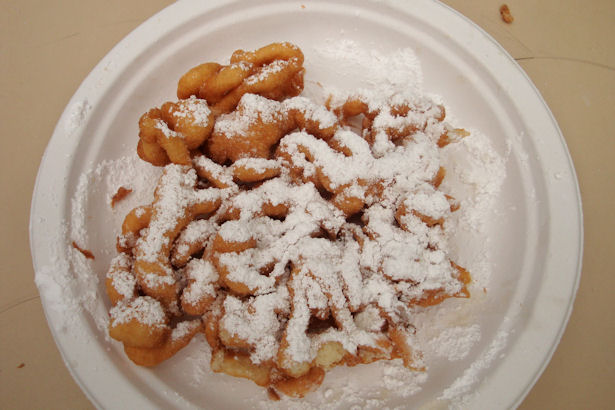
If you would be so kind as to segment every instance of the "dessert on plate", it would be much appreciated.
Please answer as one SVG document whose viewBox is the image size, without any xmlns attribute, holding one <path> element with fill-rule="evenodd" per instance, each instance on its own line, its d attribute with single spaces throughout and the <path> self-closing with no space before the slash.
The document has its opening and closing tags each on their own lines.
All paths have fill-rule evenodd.
<svg viewBox="0 0 615 410">
<path fill-rule="evenodd" d="M 303 52 L 291 43 L 274 43 L 253 51 L 235 50 L 228 64 L 206 63 L 193 68 L 178 80 L 177 99 L 148 110 L 140 119 L 137 152 L 142 159 L 164 169 L 155 189 L 153 202 L 136 207 L 126 215 L 117 242 L 118 255 L 112 260 L 106 279 L 107 294 L 111 302 L 109 336 L 123 343 L 126 355 L 137 365 L 154 366 L 178 353 L 198 333 L 203 333 L 212 350 L 211 370 L 245 378 L 269 389 L 274 399 L 279 393 L 299 398 L 320 386 L 327 370 L 340 365 L 350 366 L 400 358 L 408 369 L 423 371 L 419 350 L 413 349 L 413 309 L 435 305 L 450 297 L 469 297 L 470 273 L 451 259 L 445 229 L 447 220 L 461 205 L 439 188 L 447 173 L 440 160 L 440 149 L 467 136 L 467 131 L 449 126 L 443 106 L 407 90 L 361 92 L 348 96 L 331 95 L 324 104 L 302 96 L 305 69 Z"/>
</svg>

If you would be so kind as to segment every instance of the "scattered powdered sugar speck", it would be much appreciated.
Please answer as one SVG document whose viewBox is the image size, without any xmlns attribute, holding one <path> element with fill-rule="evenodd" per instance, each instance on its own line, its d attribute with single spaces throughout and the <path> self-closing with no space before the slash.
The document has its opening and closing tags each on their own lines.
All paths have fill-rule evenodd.
<svg viewBox="0 0 615 410">
<path fill-rule="evenodd" d="M 465 327 L 455 327 L 446 329 L 439 335 L 431 340 L 429 343 L 437 355 L 445 357 L 450 361 L 455 361 L 463 359 L 470 353 L 470 351 L 474 344 L 480 340 L 481 334 L 479 325 L 475 324 L 474 325 Z"/>
<path fill-rule="evenodd" d="M 66 231 L 58 233 L 58 238 L 50 243 L 56 248 L 54 264 L 37 271 L 35 280 L 40 292 L 46 295 L 46 299 L 55 310 L 67 313 L 61 315 L 63 322 L 62 329 L 71 329 L 74 335 L 81 334 L 85 339 L 85 329 L 74 329 L 70 326 L 81 312 L 88 312 L 101 332 L 107 339 L 108 314 L 103 290 L 104 280 L 98 272 L 105 272 L 111 258 L 109 251 L 114 245 L 115 230 L 107 237 L 91 234 L 100 232 L 101 227 L 95 227 L 95 223 L 104 224 L 105 229 L 117 229 L 129 206 L 142 202 L 151 201 L 152 192 L 151 187 L 160 172 L 134 156 L 121 158 L 113 161 L 103 161 L 95 167 L 80 175 L 71 203 L 71 219 L 65 222 Z M 128 186 L 134 191 L 130 198 L 119 202 L 115 208 L 110 207 L 111 198 L 120 186 Z M 70 245 L 72 242 L 94 254 L 95 260 L 87 259 L 81 252 Z M 92 213 L 97 215 L 101 218 L 91 219 Z"/>
<path fill-rule="evenodd" d="M 387 363 L 384 368 L 382 381 L 384 386 L 390 391 L 399 393 L 402 397 L 409 397 L 421 391 L 422 387 L 421 387 L 428 379 L 428 373 L 421 371 L 410 371 L 406 368 L 398 361 L 393 361 L 391 364 Z"/>
<path fill-rule="evenodd" d="M 72 135 L 76 133 L 84 124 L 88 114 L 92 108 L 88 100 L 82 100 L 73 103 L 69 109 L 67 118 L 64 127 L 67 135 Z"/>
<path fill-rule="evenodd" d="M 451 401 L 451 407 L 458 407 L 463 405 L 463 403 L 469 399 L 468 395 L 472 393 L 472 389 L 479 383 L 481 374 L 485 370 L 490 366 L 506 346 L 512 321 L 509 317 L 505 317 L 500 328 L 489 345 L 469 367 L 447 388 L 443 392 L 439 399 Z"/>
</svg>

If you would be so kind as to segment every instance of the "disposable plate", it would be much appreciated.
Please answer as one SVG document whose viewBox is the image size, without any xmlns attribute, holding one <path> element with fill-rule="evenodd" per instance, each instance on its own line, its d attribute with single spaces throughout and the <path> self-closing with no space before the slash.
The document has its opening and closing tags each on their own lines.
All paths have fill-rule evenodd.
<svg viewBox="0 0 615 410">
<path fill-rule="evenodd" d="M 136 146 L 138 118 L 144 111 L 174 97 L 177 78 L 190 67 L 205 61 L 223 61 L 236 48 L 251 49 L 276 41 L 292 41 L 304 50 L 310 84 L 344 81 L 345 75 L 313 58 L 315 49 L 331 42 L 345 40 L 384 53 L 407 47 L 414 49 L 424 71 L 423 88 L 442 97 L 453 112 L 458 123 L 482 131 L 505 162 L 506 176 L 487 227 L 491 278 L 478 315 L 482 336 L 465 359 L 433 372 L 415 395 L 406 400 L 391 390 L 379 398 L 380 405 L 414 407 L 455 404 L 441 399 L 443 392 L 461 388 L 460 402 L 470 408 L 508 408 L 518 405 L 544 369 L 558 343 L 571 311 L 579 278 L 582 247 L 582 217 L 576 175 L 561 132 L 538 91 L 515 61 L 485 32 L 454 10 L 433 1 L 280 1 L 239 2 L 219 1 L 179 1 L 151 18 L 122 40 L 92 71 L 73 96 L 58 123 L 41 163 L 32 202 L 30 229 L 33 260 L 49 326 L 69 370 L 93 404 L 100 408 L 178 407 L 183 408 L 245 408 L 267 400 L 264 391 L 248 381 L 209 373 L 207 361 L 194 359 L 207 354 L 203 341 L 195 342 L 168 362 L 153 370 L 139 368 L 126 359 L 119 345 L 109 341 L 88 312 L 105 312 L 108 306 L 102 290 L 104 273 L 113 254 L 113 241 L 123 215 L 110 216 L 103 192 L 81 203 L 84 209 L 73 209 L 82 174 L 91 175 L 99 164 L 132 154 Z M 70 260 L 70 241 L 78 227 L 97 257 L 85 267 L 95 273 L 91 280 L 98 292 L 89 298 L 72 294 L 78 287 L 66 282 L 68 277 L 83 282 L 83 267 Z M 356 371 L 356 383 L 368 387 L 378 376 L 370 366 L 337 369 L 329 374 L 322 388 L 332 390 L 319 398 L 336 400 L 335 382 Z M 87 309 L 64 304 L 86 300 Z M 81 214 L 82 225 L 76 226 L 75 214 Z M 342 407 L 353 403 L 336 401 Z"/>
</svg>

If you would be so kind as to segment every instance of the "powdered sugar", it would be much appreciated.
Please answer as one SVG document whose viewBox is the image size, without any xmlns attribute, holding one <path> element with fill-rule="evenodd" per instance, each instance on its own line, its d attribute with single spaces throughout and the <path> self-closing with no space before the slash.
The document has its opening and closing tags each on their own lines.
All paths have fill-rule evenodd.
<svg viewBox="0 0 615 410">
<path fill-rule="evenodd" d="M 384 54 L 377 50 L 364 47 L 353 40 L 335 38 L 337 39 L 329 39 L 314 49 L 314 59 L 306 58 L 311 64 L 324 66 L 334 70 L 335 74 L 346 77 L 361 79 L 365 84 L 365 88 L 375 88 L 379 89 L 386 88 L 394 91 L 407 90 L 411 93 L 419 92 L 423 79 L 423 75 L 420 63 L 413 50 L 407 48 L 396 50 L 390 53 Z M 335 90 L 339 92 L 349 92 L 341 90 Z M 334 80 L 330 84 L 335 84 Z"/>
<path fill-rule="evenodd" d="M 197 320 L 188 320 L 178 323 L 171 333 L 171 339 L 174 341 L 180 340 L 196 330 L 201 324 L 201 320 L 195 319 Z"/>
<path fill-rule="evenodd" d="M 447 146 L 443 151 L 444 161 L 450 163 L 451 173 L 449 181 L 445 181 L 445 185 L 454 183 L 457 178 L 463 187 L 471 190 L 471 194 L 462 202 L 463 215 L 466 220 L 464 226 L 481 232 L 486 217 L 492 208 L 495 199 L 499 193 L 504 179 L 506 175 L 503 158 L 492 149 L 488 138 L 477 130 L 472 130 L 470 136 L 462 139 L 459 143 Z"/>
<path fill-rule="evenodd" d="M 489 367 L 501 352 L 505 348 L 509 334 L 510 318 L 504 318 L 503 325 L 499 331 L 498 331 L 486 350 L 482 352 L 478 359 L 471 364 L 470 367 L 465 370 L 462 375 L 455 380 L 452 385 L 445 389 L 439 399 L 453 400 L 453 407 L 461 407 L 455 401 L 461 399 L 462 404 L 465 397 L 479 381 L 480 373 Z"/>
<path fill-rule="evenodd" d="M 41 293 L 49 295 L 50 304 L 62 313 L 64 323 L 62 329 L 78 337 L 85 337 L 83 329 L 75 328 L 76 319 L 83 310 L 90 314 L 99 330 L 107 337 L 108 315 L 105 305 L 101 303 L 105 298 L 101 289 L 102 281 L 94 270 L 106 271 L 110 258 L 110 251 L 114 246 L 114 236 L 104 238 L 90 234 L 91 214 L 106 215 L 105 220 L 118 226 L 129 207 L 137 201 L 147 201 L 152 195 L 150 185 L 159 176 L 159 171 L 143 164 L 137 157 L 124 157 L 114 161 L 103 161 L 99 165 L 80 176 L 71 203 L 71 219 L 65 223 L 66 230 L 58 233 L 58 237 L 50 242 L 56 247 L 54 264 L 37 272 L 35 279 Z M 110 199 L 120 186 L 130 187 L 133 191 L 131 197 L 117 203 L 114 208 L 110 208 Z M 71 246 L 65 247 L 61 244 L 77 242 L 81 248 L 93 251 L 96 260 L 86 259 L 83 254 Z M 129 293 L 130 279 L 117 274 L 114 278 L 119 288 Z M 93 238 L 97 238 L 99 246 L 93 246 Z M 140 174 L 140 178 L 133 177 Z"/>
<path fill-rule="evenodd" d="M 451 361 L 463 360 L 469 353 L 474 344 L 480 340 L 480 326 L 476 324 L 470 326 L 464 327 L 457 326 L 444 330 L 441 334 L 434 338 L 429 343 L 433 346 L 435 353 L 446 358 Z"/>
<path fill-rule="evenodd" d="M 88 100 L 83 100 L 74 102 L 70 107 L 68 112 L 68 116 L 65 125 L 65 131 L 67 135 L 72 135 L 76 133 L 83 125 L 92 107 Z"/>
<path fill-rule="evenodd" d="M 61 232 L 51 243 L 54 248 L 55 256 L 53 261 L 53 265 L 43 267 L 35 273 L 35 283 L 44 301 L 46 307 L 56 313 L 57 317 L 61 318 L 58 331 L 63 332 L 73 332 L 75 335 L 84 332 L 78 328 L 77 319 L 83 311 L 82 300 L 78 295 L 73 275 L 65 251 L 60 244 L 66 241 L 66 232 Z"/>
<path fill-rule="evenodd" d="M 268 123 L 281 118 L 279 107 L 280 103 L 276 101 L 263 98 L 255 94 L 244 94 L 238 104 L 237 111 L 223 115 L 218 118 L 214 127 L 214 133 L 221 133 L 227 135 L 245 135 L 250 125 L 260 118 L 264 122 Z"/>
<path fill-rule="evenodd" d="M 288 291 L 284 288 L 280 288 L 275 292 L 255 297 L 245 302 L 235 297 L 227 297 L 224 302 L 224 316 L 220 323 L 222 331 L 227 332 L 234 337 L 244 340 L 249 344 L 255 346 L 255 350 L 250 356 L 253 362 L 258 364 L 268 360 L 274 359 L 278 349 L 278 343 L 275 337 L 282 326 L 277 317 L 277 312 L 282 312 L 288 308 Z"/>
<path fill-rule="evenodd" d="M 182 295 L 183 300 L 189 303 L 195 303 L 207 296 L 215 298 L 216 294 L 216 290 L 215 283 L 218 279 L 218 275 L 216 271 L 209 261 L 198 259 L 192 259 L 185 268 L 185 276 L 191 282 L 184 291 Z"/>
<path fill-rule="evenodd" d="M 119 294 L 124 299 L 132 298 L 136 289 L 136 281 L 134 277 L 130 272 L 132 265 L 132 260 L 128 255 L 121 253 L 111 261 L 111 267 L 107 274 L 107 278 L 111 279 L 112 286 Z"/>
<path fill-rule="evenodd" d="M 336 116 L 321 105 L 317 104 L 306 98 L 301 96 L 290 98 L 281 102 L 265 98 L 259 95 L 247 93 L 243 95 L 238 104 L 237 111 L 229 114 L 225 114 L 219 117 L 214 127 L 214 133 L 236 136 L 245 136 L 252 125 L 258 120 L 264 123 L 283 123 L 294 112 L 300 113 L 304 120 L 317 124 L 320 129 L 324 129 L 334 126 L 337 120 Z"/>
<path fill-rule="evenodd" d="M 109 311 L 112 326 L 116 326 L 120 324 L 127 323 L 133 320 L 149 326 L 161 327 L 166 325 L 166 315 L 162 306 L 158 301 L 148 296 L 136 298 L 128 303 L 120 302 Z"/>
<path fill-rule="evenodd" d="M 444 218 L 450 215 L 450 209 L 451 205 L 443 192 L 431 189 L 428 185 L 423 185 L 421 190 L 416 192 L 413 196 L 407 197 L 403 203 L 406 208 L 415 210 L 421 214 L 436 219 Z"/>
<path fill-rule="evenodd" d="M 462 183 L 471 186 L 473 192 L 477 192 L 478 196 L 465 198 L 460 211 L 464 213 L 465 219 L 461 222 L 475 227 L 489 210 L 489 201 L 496 195 L 504 174 L 500 172 L 503 167 L 494 153 L 489 151 L 489 145 L 481 145 L 486 141 L 474 132 L 460 143 L 471 155 L 473 162 L 467 167 L 461 165 L 457 168 L 448 166 L 446 157 L 441 160 L 433 161 L 433 154 L 420 145 L 422 137 L 424 142 L 431 141 L 440 129 L 438 124 L 418 121 L 415 117 L 400 122 L 386 113 L 375 122 L 376 126 L 402 128 L 410 125 L 414 127 L 424 127 L 428 130 L 417 136 L 417 144 L 402 152 L 377 134 L 373 159 L 365 160 L 370 151 L 362 138 L 353 138 L 353 133 L 343 131 L 336 134 L 336 138 L 341 141 L 357 155 L 352 161 L 360 161 L 349 165 L 350 161 L 338 156 L 325 160 L 327 154 L 318 150 L 318 143 L 309 142 L 317 152 L 315 164 L 320 165 L 319 161 L 340 165 L 327 174 L 333 186 L 340 186 L 357 180 L 357 174 L 352 173 L 358 168 L 369 169 L 373 179 L 391 178 L 400 172 L 408 176 L 395 180 L 399 187 L 419 189 L 418 193 L 408 202 L 407 207 L 437 219 L 448 217 L 450 210 L 448 203 L 441 193 L 435 194 L 420 190 L 425 187 L 420 183 L 431 179 L 441 164 L 446 164 L 451 174 L 461 171 Z M 349 259 L 362 258 L 359 262 L 352 260 L 340 262 L 340 266 L 351 266 L 359 263 L 377 269 L 377 258 L 379 253 L 389 257 L 385 264 L 390 267 L 384 270 L 399 272 L 407 279 L 421 283 L 425 287 L 411 290 L 419 296 L 424 289 L 432 289 L 453 284 L 453 282 L 430 281 L 430 278 L 441 278 L 443 270 L 451 273 L 450 267 L 444 267 L 445 260 L 441 250 L 430 251 L 418 258 L 430 263 L 426 266 L 416 266 L 413 261 L 413 247 L 409 246 L 405 251 L 410 250 L 405 259 L 396 260 L 391 256 L 400 254 L 400 249 L 396 249 L 395 234 L 390 233 L 382 234 L 382 243 L 368 245 L 359 258 L 357 249 L 334 249 L 329 257 L 339 260 L 340 254 Z M 293 192 L 293 198 L 297 198 L 297 202 L 307 204 L 302 211 L 304 216 L 286 216 L 292 226 L 285 238 L 285 242 L 275 245 L 270 241 L 272 233 L 279 229 L 278 223 L 264 227 L 251 226 L 249 231 L 231 229 L 233 224 L 223 224 L 220 231 L 225 239 L 243 240 L 254 232 L 261 232 L 263 237 L 269 237 L 264 243 L 264 247 L 269 246 L 276 252 L 281 252 L 286 257 L 296 256 L 299 252 L 288 244 L 294 244 L 307 252 L 310 245 L 319 241 L 297 242 L 297 238 L 306 231 L 318 227 L 321 221 L 332 230 L 339 225 L 333 220 L 318 217 L 323 209 L 330 212 L 322 202 L 313 199 L 319 195 L 316 191 Z M 380 87 L 384 81 L 383 72 L 389 72 L 387 87 L 395 88 L 404 82 L 403 77 L 411 74 L 413 80 L 409 81 L 410 85 L 421 84 L 420 69 L 416 71 L 416 59 L 410 50 L 399 51 L 390 55 L 384 56 L 376 52 L 356 54 L 351 43 L 341 43 L 341 51 L 332 43 L 325 48 L 329 58 L 350 61 L 353 66 L 370 66 L 375 68 L 369 73 L 374 85 Z M 348 289 L 344 289 L 345 295 L 350 303 L 360 304 L 362 300 L 378 300 L 379 306 L 385 307 L 390 312 L 397 312 L 392 297 L 399 289 L 390 288 L 376 278 L 372 278 L 364 283 L 352 278 L 353 269 L 342 269 L 335 279 L 326 280 L 333 282 L 337 280 L 348 285 Z M 454 327 L 431 339 L 436 344 L 441 345 L 441 349 L 436 352 L 452 362 L 466 357 L 481 333 L 477 324 L 466 327 Z M 399 391 L 402 396 L 409 396 L 415 394 L 428 377 L 426 373 L 411 372 L 400 366 L 391 366 L 385 368 L 381 384 L 388 390 Z M 445 247 L 446 239 L 443 234 L 424 231 L 420 232 L 420 221 L 408 214 L 407 223 L 417 227 L 417 237 L 411 240 L 403 239 L 407 243 L 417 242 L 417 249 L 421 243 L 438 243 L 440 247 Z M 163 231 L 153 227 L 151 235 L 145 235 L 143 240 L 144 255 L 154 255 L 165 245 Z M 328 126 L 327 111 L 310 111 L 299 98 L 288 100 L 287 107 L 300 108 L 323 126 Z M 207 241 L 211 236 L 213 231 L 207 231 L 205 222 L 198 228 L 195 220 L 194 229 L 185 229 L 182 234 L 186 236 L 185 243 L 192 242 L 195 237 Z M 314 291 L 304 297 L 306 305 L 311 308 L 323 307 L 327 303 L 322 292 L 318 292 L 318 286 L 303 286 Z M 255 197 L 247 194 L 236 196 L 236 205 L 242 209 L 242 220 L 249 212 L 256 212 L 259 208 L 254 203 Z M 87 224 L 84 217 L 80 222 L 77 216 L 77 223 L 72 224 L 73 237 L 79 238 L 86 248 L 91 240 L 85 228 Z M 263 189 L 262 198 L 273 204 L 283 203 L 287 198 L 278 191 L 279 187 L 273 189 Z M 206 293 L 214 292 L 206 286 L 216 280 L 210 275 L 200 276 L 196 274 L 191 277 L 200 284 L 193 289 L 199 289 Z M 252 356 L 255 361 L 270 357 L 272 349 L 270 340 L 262 343 L 262 349 Z M 276 323 L 270 320 L 272 316 L 266 319 L 254 319 L 252 326 L 254 332 L 246 337 L 254 338 L 257 333 L 255 326 L 270 325 L 275 327 Z M 228 325 L 230 329 L 249 329 L 250 318 L 241 318 L 248 326 L 233 325 L 231 312 L 238 313 L 229 306 Z M 89 204 L 75 200 L 74 215 L 86 215 Z M 180 207 L 186 206 L 185 198 L 173 191 L 168 197 L 174 199 L 165 203 L 165 207 L 174 201 Z M 364 198 L 368 195 L 364 189 L 355 184 L 346 195 Z M 355 317 L 355 323 L 360 331 L 368 332 L 370 326 L 377 327 L 376 321 L 367 318 L 361 327 Z M 232 127 L 235 132 L 241 128 L 241 124 L 220 121 L 216 125 L 220 130 Z M 91 180 L 78 188 L 80 195 L 87 196 L 94 190 Z M 259 170 L 270 164 L 262 162 L 244 160 L 252 169 Z M 383 399 L 372 398 L 361 402 L 366 407 L 382 405 Z M 376 94 L 363 94 L 373 104 L 371 108 L 382 108 L 382 103 L 371 98 Z M 360 389 L 356 388 L 353 392 L 346 395 L 347 402 L 360 402 L 351 395 L 360 395 Z M 247 260 L 240 263 L 249 265 L 260 259 L 253 254 L 248 253 Z M 443 268 L 436 272 L 430 272 L 430 266 L 439 266 Z M 310 175 L 309 167 L 315 165 L 311 162 L 306 165 L 305 175 Z M 326 335 L 332 340 L 342 340 L 336 335 Z M 190 176 L 183 182 L 189 185 L 194 177 Z M 386 156 L 390 157 L 380 165 L 377 161 Z M 111 193 L 115 191 L 119 185 L 114 183 L 113 189 L 106 189 Z M 265 110 L 258 115 L 276 115 Z M 301 133 L 288 139 L 289 144 L 295 136 L 300 141 Z M 343 340 L 346 347 L 353 349 L 347 340 Z M 446 230 L 454 231 L 455 226 L 446 226 Z M 313 253 L 315 257 L 322 251 L 322 247 Z M 404 381 L 404 377 L 413 378 L 413 382 Z M 324 267 L 320 271 L 327 274 L 331 273 Z M 384 197 L 393 200 L 389 191 Z M 489 180 L 484 180 L 485 172 L 489 173 Z M 336 394 L 331 390 L 327 390 L 330 397 Z M 452 391 L 461 391 L 457 384 Z M 373 225 L 377 219 L 374 215 L 371 221 Z M 455 188 L 444 185 L 447 191 Z M 150 201 L 131 201 L 131 204 Z M 112 171 L 108 167 L 101 174 Z M 227 259 L 233 259 L 234 255 L 226 255 Z M 448 288 L 447 292 L 454 292 L 455 288 Z M 388 224 L 393 215 L 387 215 Z M 456 396 L 449 392 L 446 398 Z M 271 285 L 267 283 L 265 287 L 272 290 Z M 459 339 L 459 343 L 452 343 L 453 339 Z M 196 300 L 203 295 L 193 295 Z M 226 181 L 233 181 L 227 174 Z M 307 349 L 311 356 L 314 349 Z M 407 76 L 404 85 L 409 85 Z M 90 266 L 83 271 L 92 271 Z M 118 209 L 117 214 L 126 213 Z M 310 219 L 305 219 L 304 215 L 310 215 Z M 338 215 L 341 224 L 343 217 Z M 281 265 L 276 272 L 281 272 Z M 289 189 L 283 185 L 282 190 Z M 40 279 L 42 285 L 46 280 Z M 327 399 L 324 392 L 322 398 Z M 192 259 L 191 264 L 198 259 Z M 129 181 L 134 184 L 135 179 Z M 311 168 L 315 174 L 315 168 Z M 268 259 L 262 256 L 262 260 Z"/>
<path fill-rule="evenodd" d="M 262 173 L 270 169 L 278 168 L 279 164 L 278 160 L 273 160 L 262 158 L 242 158 L 234 162 L 233 167 L 234 168 L 242 167 L 255 173 Z"/>
<path fill-rule="evenodd" d="M 425 372 L 409 372 L 399 361 L 395 361 L 385 366 L 383 370 L 383 384 L 388 390 L 400 392 L 401 397 L 409 397 L 421 391 L 421 385 L 427 381 L 429 375 Z"/>
<path fill-rule="evenodd" d="M 245 82 L 247 85 L 251 85 L 263 82 L 266 79 L 282 71 L 288 67 L 292 63 L 297 64 L 299 60 L 295 57 L 288 60 L 276 60 L 267 65 L 263 67 L 257 72 L 246 79 Z"/>
<path fill-rule="evenodd" d="M 211 111 L 206 101 L 195 97 L 196 96 L 191 96 L 187 99 L 182 101 L 181 109 L 174 111 L 172 115 L 177 119 L 186 119 L 192 122 L 193 126 L 204 127 L 209 127 L 211 118 L 210 117 Z"/>
<path fill-rule="evenodd" d="M 284 110 L 295 110 L 301 112 L 305 118 L 307 120 L 316 122 L 321 129 L 325 129 L 334 126 L 337 120 L 335 116 L 323 106 L 315 103 L 308 98 L 299 96 L 299 97 L 290 98 L 282 102 L 282 106 Z"/>
<path fill-rule="evenodd" d="M 166 249 L 170 250 L 171 242 L 175 238 L 169 236 L 169 232 L 175 229 L 178 218 L 184 217 L 190 212 L 189 208 L 202 203 L 212 203 L 220 199 L 220 193 L 215 190 L 195 190 L 197 179 L 196 171 L 182 166 L 171 165 L 166 167 L 158 186 L 156 193 L 158 199 L 155 204 L 154 211 L 156 216 L 149 225 L 146 234 L 139 238 L 137 245 L 137 257 L 145 261 L 153 263 L 158 262 L 160 253 Z"/>
</svg>

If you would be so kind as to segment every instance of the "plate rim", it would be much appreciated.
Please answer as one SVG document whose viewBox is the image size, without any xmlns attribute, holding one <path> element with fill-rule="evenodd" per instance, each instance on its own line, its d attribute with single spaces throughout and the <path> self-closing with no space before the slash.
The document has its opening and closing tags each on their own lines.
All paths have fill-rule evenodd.
<svg viewBox="0 0 615 410">
<path fill-rule="evenodd" d="M 576 211 L 576 227 L 578 231 L 578 242 L 576 254 L 575 272 L 571 286 L 569 287 L 570 297 L 561 322 L 555 337 L 551 342 L 550 346 L 539 367 L 510 408 L 517 408 L 527 396 L 548 366 L 563 337 L 571 316 L 580 284 L 582 273 L 584 249 L 584 219 L 582 197 L 578 177 L 571 154 L 562 131 L 553 113 L 539 90 L 526 72 L 510 53 L 491 35 L 487 31 L 457 10 L 439 0 L 434 1 L 479 31 L 485 39 L 501 52 L 503 57 L 516 69 L 517 73 L 524 77 L 526 85 L 530 86 L 533 92 L 537 96 L 542 108 L 546 113 L 550 121 L 551 126 L 555 128 L 557 136 L 565 154 L 569 170 L 572 176 L 572 188 L 574 192 Z M 395 2 L 392 0 L 388 0 L 389 4 Z"/>
</svg>

